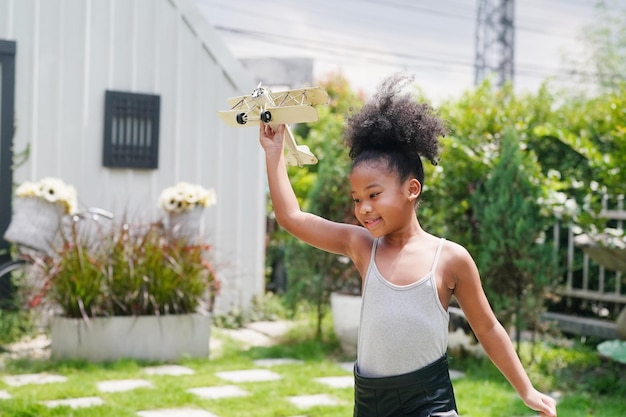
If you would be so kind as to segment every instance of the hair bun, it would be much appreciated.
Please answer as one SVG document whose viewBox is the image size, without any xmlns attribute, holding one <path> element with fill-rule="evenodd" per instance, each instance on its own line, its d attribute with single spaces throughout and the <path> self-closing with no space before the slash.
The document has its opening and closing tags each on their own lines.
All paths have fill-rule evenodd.
<svg viewBox="0 0 626 417">
<path fill-rule="evenodd" d="M 348 118 L 346 127 L 345 138 L 350 150 L 350 157 L 354 160 L 365 151 L 378 151 L 384 153 L 398 151 L 404 153 L 412 160 L 418 160 L 422 157 L 429 159 L 433 164 L 437 163 L 439 137 L 445 135 L 448 130 L 443 120 L 441 120 L 432 107 L 425 103 L 417 103 L 410 93 L 401 94 L 402 90 L 413 82 L 414 77 L 401 73 L 396 73 L 383 81 L 371 99 L 357 112 Z"/>
</svg>

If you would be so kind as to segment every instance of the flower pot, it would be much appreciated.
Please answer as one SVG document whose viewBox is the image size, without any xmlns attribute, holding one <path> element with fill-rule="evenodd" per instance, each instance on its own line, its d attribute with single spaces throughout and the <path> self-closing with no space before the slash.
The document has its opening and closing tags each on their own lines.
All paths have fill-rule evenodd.
<svg viewBox="0 0 626 417">
<path fill-rule="evenodd" d="M 191 209 L 178 212 L 170 212 L 168 215 L 168 229 L 171 237 L 178 239 L 182 239 L 187 241 L 191 244 L 197 244 L 202 242 L 203 238 L 203 222 L 204 206 L 196 206 Z"/>
<path fill-rule="evenodd" d="M 626 248 L 620 247 L 611 247 L 610 243 L 610 236 L 603 234 L 594 235 L 585 234 L 574 237 L 574 243 L 582 249 L 592 260 L 606 268 L 613 271 L 626 272 Z"/>
<path fill-rule="evenodd" d="M 19 197 L 14 199 L 14 208 L 11 222 L 4 235 L 4 240 L 26 246 L 39 251 L 49 254 L 51 253 L 55 244 L 63 217 L 65 213 L 65 208 L 62 204 L 51 202 L 39 197 Z"/>
<path fill-rule="evenodd" d="M 95 362 L 102 361 L 111 361 L 125 358 L 152 361 L 174 361 L 184 357 L 207 358 L 209 353 L 209 343 L 211 324 L 211 317 L 207 315 L 193 314 L 145 316 L 121 316 L 92 318 L 88 322 L 83 319 L 73 319 L 61 317 L 53 317 L 51 321 L 51 355 L 53 359 L 82 359 Z"/>
<path fill-rule="evenodd" d="M 352 295 L 337 293 L 332 293 L 330 299 L 334 330 L 335 333 L 340 342 L 342 350 L 346 355 L 356 356 L 357 350 L 358 333 L 359 329 L 361 311 L 362 299 L 361 295 Z"/>
</svg>

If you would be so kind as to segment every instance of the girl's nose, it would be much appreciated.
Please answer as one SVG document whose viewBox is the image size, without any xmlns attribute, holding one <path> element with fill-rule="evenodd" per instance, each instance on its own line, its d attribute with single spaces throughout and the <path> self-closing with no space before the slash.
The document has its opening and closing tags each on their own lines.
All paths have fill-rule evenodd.
<svg viewBox="0 0 626 417">
<path fill-rule="evenodd" d="M 371 206 L 368 204 L 362 204 L 360 210 L 361 214 L 366 214 L 371 212 Z"/>
</svg>

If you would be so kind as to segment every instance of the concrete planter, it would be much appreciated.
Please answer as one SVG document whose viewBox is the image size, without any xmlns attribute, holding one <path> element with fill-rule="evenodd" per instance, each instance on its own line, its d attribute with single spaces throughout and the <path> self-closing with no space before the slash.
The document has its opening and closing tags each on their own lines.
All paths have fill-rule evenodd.
<svg viewBox="0 0 626 417">
<path fill-rule="evenodd" d="M 361 296 L 336 293 L 332 293 L 330 299 L 334 330 L 335 333 L 340 342 L 342 350 L 345 354 L 355 357 L 357 352 L 358 332 L 359 328 L 362 300 Z"/>
<path fill-rule="evenodd" d="M 198 314 L 183 315 L 143 316 L 92 318 L 87 322 L 82 319 L 72 319 L 54 316 L 51 321 L 51 354 L 53 359 L 84 359 L 90 361 L 110 361 L 124 358 L 154 361 L 173 361 L 183 357 L 191 357 L 208 358 L 211 323 L 211 317 Z"/>
</svg>

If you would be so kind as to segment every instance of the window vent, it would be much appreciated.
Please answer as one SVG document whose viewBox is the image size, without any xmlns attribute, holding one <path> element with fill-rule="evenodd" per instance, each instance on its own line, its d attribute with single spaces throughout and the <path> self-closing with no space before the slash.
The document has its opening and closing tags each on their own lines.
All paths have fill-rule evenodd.
<svg viewBox="0 0 626 417">
<path fill-rule="evenodd" d="M 113 91 L 106 91 L 105 104 L 104 137 L 103 165 L 107 167 L 117 167 L 155 169 L 158 167 L 160 97 L 156 95 L 142 94 Z"/>
</svg>

